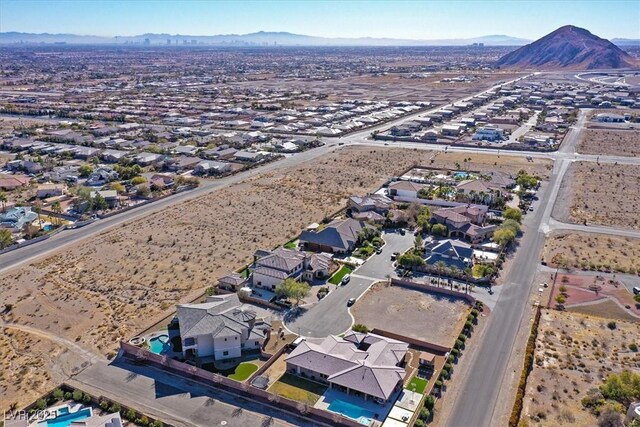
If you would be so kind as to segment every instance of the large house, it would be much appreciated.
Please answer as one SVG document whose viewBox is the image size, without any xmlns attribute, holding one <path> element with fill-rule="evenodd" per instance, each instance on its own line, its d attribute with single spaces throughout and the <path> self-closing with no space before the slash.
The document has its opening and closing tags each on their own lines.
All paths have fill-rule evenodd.
<svg viewBox="0 0 640 427">
<path fill-rule="evenodd" d="M 359 232 L 367 226 L 364 222 L 350 218 L 346 219 L 335 219 L 325 227 L 318 231 L 312 231 L 306 230 L 301 233 L 299 240 L 302 245 L 309 250 L 341 254 L 349 252 L 355 249 L 358 239 Z"/>
<path fill-rule="evenodd" d="M 37 213 L 32 211 L 30 207 L 15 207 L 10 209 L 9 209 L 4 213 L 0 215 L 0 227 L 5 228 L 11 228 L 15 230 L 20 230 L 27 224 L 31 223 L 38 218 Z"/>
<path fill-rule="evenodd" d="M 361 197 L 357 196 L 350 196 L 348 203 L 348 207 L 354 212 L 362 213 L 369 212 L 375 212 L 381 215 L 385 215 L 393 205 L 393 201 L 389 198 L 380 194 L 372 194 Z"/>
<path fill-rule="evenodd" d="M 209 296 L 204 304 L 183 304 L 177 306 L 177 315 L 182 343 L 184 358 L 196 358 L 211 357 L 215 360 L 219 360 L 240 357 L 243 351 L 258 350 L 269 336 L 271 327 L 269 318 L 257 318 L 256 312 L 245 306 L 239 300 L 237 294 Z"/>
<path fill-rule="evenodd" d="M 447 226 L 448 236 L 454 238 L 461 238 L 473 243 L 479 243 L 492 236 L 497 226 L 490 225 L 484 226 L 485 217 L 488 207 L 483 205 L 462 205 L 455 207 L 438 209 L 433 211 L 431 221 L 433 223 L 442 224 Z"/>
<path fill-rule="evenodd" d="M 454 267 L 461 271 L 472 266 L 473 254 L 473 249 L 467 244 L 463 242 L 448 240 L 435 242 L 425 247 L 426 251 L 426 258 L 425 260 L 428 265 L 433 266 L 439 263 L 444 263 L 445 266 L 449 268 Z"/>
<path fill-rule="evenodd" d="M 406 373 L 404 367 L 406 354 L 408 350 L 408 344 L 400 341 L 369 333 L 350 332 L 342 338 L 330 335 L 321 341 L 305 341 L 298 345 L 285 360 L 288 372 L 328 384 L 332 388 L 369 399 L 387 402 L 396 391 L 401 389 Z"/>
<path fill-rule="evenodd" d="M 280 247 L 271 252 L 267 251 L 257 251 L 254 255 L 254 264 L 252 278 L 252 286 L 274 291 L 285 279 L 290 278 L 301 279 L 305 281 L 311 281 L 315 279 L 320 279 L 328 277 L 331 261 L 331 255 L 327 253 L 307 253 Z"/>
<path fill-rule="evenodd" d="M 389 184 L 388 189 L 388 194 L 392 197 L 417 198 L 420 190 L 426 187 L 426 185 L 410 181 L 406 181 L 400 180 Z"/>
</svg>

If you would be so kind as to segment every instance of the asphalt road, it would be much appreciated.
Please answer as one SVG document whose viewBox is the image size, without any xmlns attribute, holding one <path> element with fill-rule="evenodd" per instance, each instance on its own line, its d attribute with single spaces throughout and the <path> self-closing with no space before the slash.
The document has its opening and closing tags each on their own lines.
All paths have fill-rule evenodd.
<svg viewBox="0 0 640 427">
<path fill-rule="evenodd" d="M 386 243 L 381 254 L 376 254 L 371 257 L 362 265 L 353 271 L 349 283 L 343 286 L 337 286 L 323 299 L 307 309 L 302 308 L 300 312 L 293 315 L 288 315 L 284 317 L 286 327 L 292 332 L 306 337 L 321 338 L 330 335 L 339 335 L 352 327 L 353 321 L 346 303 L 351 298 L 359 298 L 375 281 L 386 280 L 387 275 L 395 276 L 390 258 L 393 252 L 403 252 L 413 245 L 414 238 L 411 233 L 407 233 L 403 236 L 397 232 L 383 235 Z"/>
</svg>

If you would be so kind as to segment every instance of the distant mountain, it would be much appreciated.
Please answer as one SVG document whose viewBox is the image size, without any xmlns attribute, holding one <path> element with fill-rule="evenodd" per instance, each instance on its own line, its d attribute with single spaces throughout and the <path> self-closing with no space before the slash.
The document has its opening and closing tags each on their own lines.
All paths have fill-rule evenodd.
<svg viewBox="0 0 640 427">
<path fill-rule="evenodd" d="M 504 56 L 497 61 L 496 65 L 502 68 L 533 69 L 573 69 L 578 70 L 601 69 L 610 69 L 630 67 L 634 65 L 634 60 L 631 56 L 609 41 L 596 36 L 584 29 L 569 25 L 560 28 L 547 35 Z"/>
<path fill-rule="evenodd" d="M 482 43 L 487 46 L 520 46 L 529 42 L 528 40 L 502 35 L 492 35 L 473 38 L 459 39 L 418 40 L 408 39 L 380 38 L 365 37 L 361 38 L 335 38 L 319 37 L 282 32 L 260 32 L 245 34 L 228 34 L 201 36 L 161 34 L 150 33 L 133 36 L 125 36 L 105 37 L 88 35 L 6 32 L 0 34 L 0 44 L 49 44 L 53 43 L 78 44 L 139 44 L 162 45 L 192 45 L 249 46 L 274 45 L 289 46 L 462 46 Z"/>
<path fill-rule="evenodd" d="M 640 39 L 631 39 L 619 38 L 615 38 L 611 40 L 611 42 L 618 46 L 640 46 Z"/>
</svg>

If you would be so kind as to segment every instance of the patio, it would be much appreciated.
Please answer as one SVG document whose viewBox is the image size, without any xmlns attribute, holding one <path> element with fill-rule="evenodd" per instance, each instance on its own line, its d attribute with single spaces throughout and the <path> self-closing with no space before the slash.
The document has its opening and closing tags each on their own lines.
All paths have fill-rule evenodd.
<svg viewBox="0 0 640 427">
<path fill-rule="evenodd" d="M 362 413 L 370 413 L 370 418 L 366 415 L 361 415 L 376 421 L 383 421 L 387 416 L 393 407 L 395 402 L 402 392 L 402 390 L 397 391 L 390 397 L 389 402 L 383 405 L 379 404 L 372 400 L 367 400 L 353 394 L 348 394 L 337 389 L 329 388 L 320 398 L 314 406 L 316 408 L 333 412 L 329 407 L 338 402 L 344 402 L 350 405 L 356 406 L 362 410 Z"/>
</svg>

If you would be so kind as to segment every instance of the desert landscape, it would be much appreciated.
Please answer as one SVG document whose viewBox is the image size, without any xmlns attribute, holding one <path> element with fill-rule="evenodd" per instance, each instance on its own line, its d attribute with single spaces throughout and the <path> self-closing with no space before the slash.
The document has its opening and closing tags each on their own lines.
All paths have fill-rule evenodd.
<svg viewBox="0 0 640 427">
<path fill-rule="evenodd" d="M 528 378 L 523 412 L 520 425 L 537 426 L 556 426 L 560 425 L 583 426 L 593 426 L 598 424 L 597 417 L 583 407 L 581 402 L 593 388 L 597 389 L 608 375 L 635 367 L 640 360 L 640 355 L 637 351 L 637 346 L 640 340 L 637 324 L 621 321 L 612 322 L 608 319 L 554 310 L 543 310 L 538 331 L 533 369 Z"/>
<path fill-rule="evenodd" d="M 522 169 L 545 178 L 552 162 L 539 160 L 529 162 L 524 158 L 481 154 L 451 153 L 357 147 L 340 149 L 329 155 L 294 168 L 259 175 L 241 183 L 168 209 L 103 233 L 90 241 L 82 241 L 71 248 L 5 274 L 1 281 L 1 299 L 13 305 L 6 321 L 30 326 L 68 339 L 98 354 L 114 356 L 119 340 L 128 338 L 173 311 L 175 304 L 196 298 L 220 276 L 245 264 L 256 249 L 274 247 L 285 242 L 310 223 L 318 221 L 344 207 L 347 197 L 352 194 L 363 194 L 379 187 L 388 177 L 420 164 L 453 169 L 466 158 L 470 169 L 482 171 L 498 170 L 515 174 Z M 19 366 L 28 365 L 31 354 L 17 354 L 13 363 Z M 40 392 L 54 385 L 46 380 L 33 390 Z M 48 363 L 56 358 L 42 357 L 42 363 Z"/>
<path fill-rule="evenodd" d="M 638 214 L 640 207 L 640 167 L 632 165 L 612 164 L 603 164 L 580 162 L 576 162 L 571 165 L 563 182 L 563 186 L 568 187 L 570 196 L 566 204 L 566 208 L 562 214 L 568 214 L 568 220 L 575 223 L 585 223 L 636 229 L 640 229 L 640 218 Z"/>
<path fill-rule="evenodd" d="M 637 142 L 640 138 L 640 129 L 609 128 L 605 128 L 592 126 L 584 130 L 581 138 L 578 144 L 578 152 L 586 154 L 622 156 L 630 156 L 634 157 L 640 155 L 640 147 Z"/>
<path fill-rule="evenodd" d="M 633 238 L 590 233 L 570 232 L 557 232 L 548 236 L 543 249 L 542 261 L 553 267 L 560 267 L 590 270 L 611 271 L 634 274 L 640 273 L 640 240 Z"/>
</svg>

